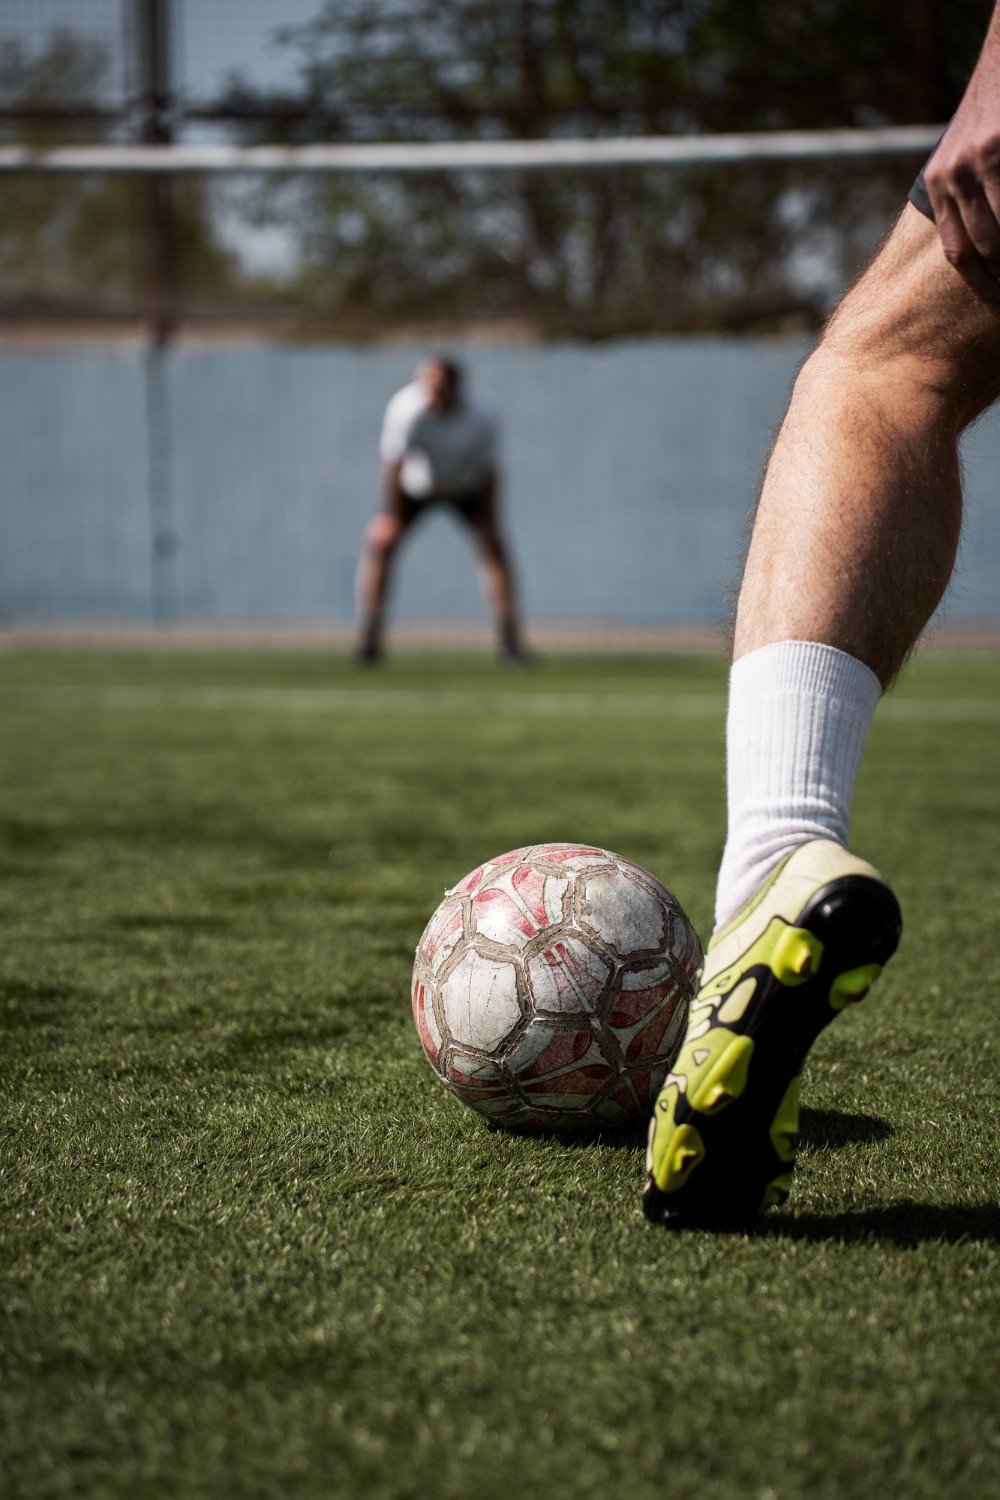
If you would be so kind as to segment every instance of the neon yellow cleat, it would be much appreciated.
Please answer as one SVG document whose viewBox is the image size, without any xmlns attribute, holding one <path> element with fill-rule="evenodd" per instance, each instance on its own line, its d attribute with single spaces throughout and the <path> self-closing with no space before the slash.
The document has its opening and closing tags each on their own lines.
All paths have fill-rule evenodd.
<svg viewBox="0 0 1000 1500">
<path fill-rule="evenodd" d="M 814 840 L 800 846 L 782 862 L 747 905 L 713 937 L 706 954 L 699 993 L 692 1004 L 684 1043 L 657 1099 L 649 1130 L 644 1210 L 649 1220 L 671 1224 L 706 1224 L 745 1219 L 788 1198 L 798 1141 L 798 1080 L 808 1050 L 825 1025 L 850 1004 L 862 999 L 899 944 L 901 913 L 892 890 L 875 869 L 831 841 Z"/>
</svg>

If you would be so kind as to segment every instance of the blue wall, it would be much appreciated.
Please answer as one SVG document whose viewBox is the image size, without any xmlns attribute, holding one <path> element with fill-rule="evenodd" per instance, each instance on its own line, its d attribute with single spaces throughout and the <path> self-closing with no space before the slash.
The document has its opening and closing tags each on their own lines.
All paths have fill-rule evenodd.
<svg viewBox="0 0 1000 1500">
<path fill-rule="evenodd" d="M 361 536 L 375 500 L 379 426 L 386 399 L 411 375 L 421 348 L 307 348 L 261 345 L 175 347 L 157 358 L 138 345 L 0 349 L 0 625 L 139 623 L 160 618 L 186 623 L 348 622 L 353 616 L 353 577 Z M 714 623 L 724 615 L 760 470 L 805 343 L 707 339 L 532 348 L 476 345 L 464 352 L 472 386 L 495 408 L 502 422 L 505 506 L 529 618 L 538 622 L 664 626 Z M 1000 624 L 1000 421 L 989 415 L 965 442 L 969 518 L 960 568 L 944 613 L 954 623 Z M 464 536 L 446 517 L 429 517 L 400 558 L 394 617 L 408 622 L 478 622 L 484 612 Z"/>
</svg>

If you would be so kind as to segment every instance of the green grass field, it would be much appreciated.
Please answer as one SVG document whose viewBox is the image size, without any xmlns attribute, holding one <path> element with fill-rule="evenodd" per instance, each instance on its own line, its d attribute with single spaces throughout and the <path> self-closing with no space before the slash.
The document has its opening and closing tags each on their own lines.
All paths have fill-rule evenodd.
<svg viewBox="0 0 1000 1500">
<path fill-rule="evenodd" d="M 870 999 L 823 1035 L 809 1062 L 798 1185 L 789 1206 L 746 1234 L 658 1231 L 641 1219 L 639 1136 L 572 1144 L 491 1133 L 438 1085 L 419 1049 L 409 1015 L 413 945 L 443 891 L 486 855 L 537 840 L 587 840 L 630 855 L 662 876 L 706 935 L 722 827 L 724 665 L 710 658 L 544 661 L 520 676 L 478 659 L 401 659 L 371 674 L 319 655 L 9 653 L 0 657 L 0 898 L 2 902 L 2 1483 L 5 1497 L 360 1497 L 364 1500 L 590 1500 L 984 1497 L 1000 1487 L 997 1076 L 1000 670 L 995 656 L 926 657 L 879 712 L 858 788 L 852 843 L 894 879 L 907 922 L 901 951 Z"/>
</svg>

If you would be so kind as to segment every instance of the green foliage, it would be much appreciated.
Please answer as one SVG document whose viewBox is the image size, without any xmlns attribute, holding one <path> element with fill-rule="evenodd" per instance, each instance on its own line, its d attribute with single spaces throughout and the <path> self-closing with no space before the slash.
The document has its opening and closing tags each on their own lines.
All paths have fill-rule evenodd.
<svg viewBox="0 0 1000 1500">
<path fill-rule="evenodd" d="M 679 169 L 465 172 L 158 185 L 61 177 L 8 183 L 0 239 L 5 311 L 169 317 L 284 315 L 281 331 L 361 339 L 488 327 L 526 336 L 605 337 L 651 333 L 814 327 L 883 236 L 921 163 L 915 158 Z M 278 93 L 257 87 L 233 70 L 220 98 L 194 101 L 180 78 L 169 116 L 179 140 L 188 138 L 190 109 L 205 107 L 213 124 L 246 141 L 426 141 L 751 131 L 945 120 L 959 98 L 987 22 L 990 0 L 795 0 L 370 0 L 317 0 L 314 17 L 300 26 L 254 12 L 262 49 L 282 49 L 294 67 L 294 84 Z M 0 104 L 12 112 L 6 134 L 33 141 L 122 138 L 137 124 L 123 103 L 119 119 L 70 113 L 107 103 L 112 45 L 64 24 L 35 52 L 12 32 L 0 45 Z M 276 234 L 283 253 L 266 276 L 228 247 L 261 227 Z M 187 7 L 184 35 L 226 25 L 225 7 Z M 48 103 L 60 113 L 48 121 L 33 113 Z"/>
<path fill-rule="evenodd" d="M 4 183 L 4 213 L 0 221 L 0 309 L 115 319 L 143 314 L 155 283 L 158 297 L 178 297 L 189 309 L 201 302 L 217 309 L 246 295 L 238 254 L 218 240 L 211 184 L 195 178 L 159 185 L 118 176 L 94 174 L 83 176 L 18 176 Z M 153 271 L 153 236 L 149 225 L 150 193 L 163 193 L 170 216 L 172 247 L 165 286 Z"/>
<path fill-rule="evenodd" d="M 921 163 L 912 159 L 674 170 L 490 173 L 312 182 L 287 193 L 267 187 L 257 206 L 263 222 L 287 222 L 292 211 L 301 236 L 303 271 L 290 293 L 343 333 L 402 323 L 506 320 L 538 334 L 587 336 L 815 324 L 884 235 Z M 727 0 L 612 0 L 519 0 L 452 0 L 447 4 L 340 0 L 324 5 L 310 24 L 277 33 L 299 62 L 301 85 L 284 133 L 288 139 L 439 140 L 765 130 L 943 121 L 958 102 L 991 9 L 985 0 L 927 0 L 915 7 L 847 0 L 809 0 L 793 5 Z M 267 111 L 267 99 L 235 84 L 233 101 Z"/>
<path fill-rule="evenodd" d="M 213 184 L 197 178 L 156 183 L 103 173 L 50 176 L 28 174 L 4 178 L 0 227 L 0 312 L 120 318 L 144 313 L 152 299 L 218 306 L 246 292 L 239 257 L 220 239 L 218 198 Z M 112 51 L 104 42 L 69 28 L 56 28 L 39 49 L 32 50 L 16 37 L 0 38 L 0 106 L 9 114 L 3 137 L 34 147 L 101 142 L 121 138 L 113 116 Z M 74 106 L 84 112 L 78 120 L 73 117 Z M 46 107 L 55 107 L 57 114 L 46 116 Z M 157 245 L 157 232 L 167 237 Z"/>
<path fill-rule="evenodd" d="M 478 659 L 398 660 L 371 674 L 324 656 L 8 654 L 0 660 L 0 1025 L 4 1132 L 0 1158 L 0 1415 L 6 1496 L 279 1497 L 283 1500 L 499 1500 L 505 1496 L 663 1496 L 961 1500 L 993 1492 L 998 1476 L 992 1367 L 998 1308 L 994 1008 L 1000 973 L 991 916 L 1000 897 L 995 835 L 996 662 L 990 657 L 921 661 L 880 713 L 861 775 L 855 841 L 897 881 L 907 926 L 902 949 L 869 1001 L 825 1033 L 808 1066 L 803 1156 L 794 1200 L 750 1234 L 658 1233 L 640 1218 L 641 1133 L 574 1144 L 494 1134 L 436 1084 L 411 1029 L 407 989 L 415 939 L 444 889 L 487 854 L 537 839 L 584 837 L 622 850 L 665 877 L 705 931 L 721 831 L 723 663 L 709 658 L 550 661 L 516 676 Z"/>
<path fill-rule="evenodd" d="M 70 29 L 57 27 L 41 50 L 33 51 L 17 35 L 0 36 L 0 106 L 6 110 L 33 109 L 56 103 L 65 108 L 93 106 L 103 96 L 108 74 L 106 50 L 99 40 L 78 35 Z M 45 140 L 44 132 L 32 137 L 36 141 Z"/>
<path fill-rule="evenodd" d="M 992 10 L 988 0 L 926 0 L 902 9 L 890 0 L 805 0 L 779 6 L 768 0 L 519 0 L 513 5 L 501 0 L 406 0 L 327 0 L 308 24 L 276 31 L 276 41 L 300 59 L 300 101 L 340 137 L 358 139 L 461 138 L 465 136 L 636 133 L 840 126 L 945 119 L 963 88 Z M 307 120 L 297 127 L 312 138 L 315 127 Z"/>
</svg>

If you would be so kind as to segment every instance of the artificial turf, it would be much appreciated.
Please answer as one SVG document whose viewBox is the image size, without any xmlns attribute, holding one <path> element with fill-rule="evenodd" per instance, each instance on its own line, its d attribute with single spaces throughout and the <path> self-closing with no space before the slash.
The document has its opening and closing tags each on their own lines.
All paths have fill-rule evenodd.
<svg viewBox="0 0 1000 1500">
<path fill-rule="evenodd" d="M 724 666 L 715 658 L 555 659 L 516 675 L 478 658 L 398 659 L 371 673 L 323 655 L 9 653 L 0 658 L 0 962 L 2 1471 L 5 1496 L 360 1497 L 364 1500 L 723 1497 L 979 1497 L 999 1487 L 996 1047 L 1000 673 L 995 656 L 931 657 L 916 663 L 876 720 L 857 793 L 853 844 L 894 879 L 907 923 L 901 950 L 870 999 L 823 1035 L 807 1069 L 803 1147 L 793 1200 L 749 1233 L 670 1233 L 640 1217 L 641 1132 L 577 1143 L 493 1133 L 441 1089 L 417 1046 L 407 999 L 414 943 L 443 890 L 484 857 L 524 843 L 570 838 L 614 848 L 655 870 L 706 934 L 721 836 Z"/>
</svg>

